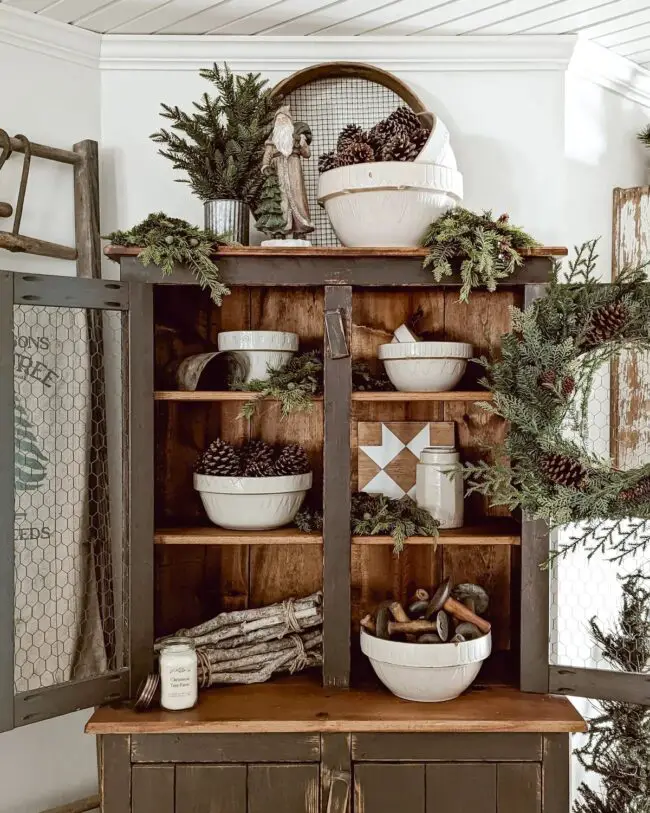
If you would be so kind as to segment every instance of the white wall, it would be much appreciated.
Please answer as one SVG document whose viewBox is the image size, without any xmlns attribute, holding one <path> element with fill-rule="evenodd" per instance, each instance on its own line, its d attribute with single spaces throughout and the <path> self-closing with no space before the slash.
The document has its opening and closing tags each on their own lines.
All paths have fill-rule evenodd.
<svg viewBox="0 0 650 813">
<path fill-rule="evenodd" d="M 99 70 L 0 41 L 0 126 L 10 134 L 23 133 L 32 141 L 69 149 L 76 141 L 100 138 Z M 78 712 L 58 719 L 40 723 L 0 735 L 0 813 L 30 813 L 92 794 L 97 786 L 95 738 L 83 734 L 83 727 L 90 712 Z M 21 233 L 74 246 L 73 182 L 71 167 L 33 158 L 27 192 Z M 75 263 L 3 252 L 0 256 L 0 268 L 75 275 Z M 15 155 L 0 172 L 0 199 L 15 203 L 23 157 Z M 7 229 L 7 223 L 0 221 L 0 228 Z"/>
</svg>

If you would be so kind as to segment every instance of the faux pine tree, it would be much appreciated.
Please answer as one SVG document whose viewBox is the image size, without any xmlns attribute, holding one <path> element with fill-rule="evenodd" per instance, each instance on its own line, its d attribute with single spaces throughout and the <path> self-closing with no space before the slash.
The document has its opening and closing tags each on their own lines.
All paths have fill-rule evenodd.
<svg viewBox="0 0 650 813">
<path fill-rule="evenodd" d="M 282 210 L 282 196 L 276 172 L 271 169 L 266 175 L 261 190 L 258 208 L 255 213 L 256 225 L 258 229 L 272 239 L 279 239 L 285 236 L 284 229 L 288 220 Z"/>
<path fill-rule="evenodd" d="M 650 707 L 613 701 L 599 701 L 600 715 L 591 720 L 586 744 L 575 753 L 583 766 L 599 777 L 601 786 L 598 792 L 584 783 L 579 787 L 579 797 L 574 806 L 574 813 L 650 813 Z M 645 673 L 649 671 L 650 644 L 650 589 L 647 578 L 637 572 L 622 579 L 623 600 L 617 624 L 608 632 L 603 631 L 594 618 L 590 623 L 592 637 L 601 649 L 606 660 L 619 670 Z"/>
</svg>

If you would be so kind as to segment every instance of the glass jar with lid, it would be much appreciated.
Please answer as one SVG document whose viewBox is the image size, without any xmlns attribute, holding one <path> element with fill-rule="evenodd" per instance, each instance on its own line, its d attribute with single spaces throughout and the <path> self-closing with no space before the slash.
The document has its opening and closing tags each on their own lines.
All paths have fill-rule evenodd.
<svg viewBox="0 0 650 813">
<path fill-rule="evenodd" d="M 439 521 L 441 529 L 449 529 L 462 527 L 464 520 L 464 494 L 462 473 L 459 461 L 459 455 L 454 446 L 431 446 L 423 449 L 416 470 L 416 501 L 418 506 L 427 510 Z"/>
<path fill-rule="evenodd" d="M 191 638 L 183 637 L 170 637 L 162 643 L 159 655 L 159 665 L 161 689 L 161 706 L 168 710 L 182 710 L 191 708 L 196 705 L 198 697 L 198 677 L 197 656 L 194 642 Z"/>
</svg>

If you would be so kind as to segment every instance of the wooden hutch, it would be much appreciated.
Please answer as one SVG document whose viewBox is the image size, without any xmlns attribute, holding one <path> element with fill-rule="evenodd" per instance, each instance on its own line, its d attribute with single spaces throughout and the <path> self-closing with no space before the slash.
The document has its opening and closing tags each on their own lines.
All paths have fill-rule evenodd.
<svg viewBox="0 0 650 813">
<path fill-rule="evenodd" d="M 351 363 L 358 358 L 376 364 L 376 348 L 395 327 L 422 305 L 426 329 L 441 339 L 471 342 L 477 355 L 497 352 L 501 334 L 510 328 L 509 306 L 521 306 L 542 294 L 556 249 L 531 250 L 521 270 L 496 292 L 474 291 L 466 305 L 458 301 L 459 280 L 453 277 L 438 285 L 422 267 L 422 250 L 360 249 L 265 249 L 248 247 L 221 250 L 215 260 L 232 293 L 218 309 L 185 268 L 168 277 L 137 262 L 136 250 L 111 248 L 108 253 L 120 263 L 121 281 L 69 280 L 66 288 L 47 278 L 13 275 L 13 301 L 120 309 L 126 312 L 123 349 L 129 389 L 126 417 L 129 587 L 125 665 L 118 673 L 94 680 L 75 705 L 101 704 L 86 729 L 100 738 L 103 813 L 389 813 L 401 809 L 414 813 L 567 813 L 569 806 L 570 734 L 586 728 L 567 698 L 527 692 L 548 690 L 548 576 L 538 569 L 549 548 L 544 524 L 519 519 L 475 496 L 466 499 L 466 527 L 441 533 L 437 546 L 431 538 L 409 538 L 401 557 L 393 554 L 391 537 L 350 537 L 350 493 L 355 489 L 356 423 L 365 420 L 453 420 L 463 460 L 485 456 L 484 444 L 503 436 L 504 424 L 477 405 L 486 398 L 472 364 L 458 391 L 442 393 L 352 392 Z M 140 681 L 153 666 L 153 638 L 198 623 L 220 611 L 262 605 L 319 589 L 324 593 L 324 662 L 322 674 L 304 673 L 260 685 L 216 688 L 202 692 L 195 710 L 173 713 L 157 710 L 139 713 L 115 700 L 133 697 Z M 359 650 L 359 618 L 386 597 L 406 598 L 418 586 L 432 586 L 446 577 L 483 584 L 490 593 L 494 651 L 475 685 L 459 699 L 438 705 L 401 701 L 378 684 Z M 323 534 L 305 534 L 292 527 L 266 532 L 232 532 L 210 525 L 192 488 L 192 467 L 199 451 L 218 435 L 232 442 L 255 436 L 271 442 L 299 442 L 307 449 L 314 471 L 314 488 L 323 492 Z M 324 348 L 324 392 L 310 411 L 281 419 L 278 402 L 265 401 L 250 422 L 239 415 L 246 394 L 234 392 L 177 392 L 169 385 L 169 368 L 181 358 L 216 347 L 219 330 L 280 329 L 299 333 L 301 350 Z M 329 313 L 341 316 L 349 355 L 332 359 L 323 325 Z M 43 692 L 20 705 L 38 716 Z"/>
</svg>

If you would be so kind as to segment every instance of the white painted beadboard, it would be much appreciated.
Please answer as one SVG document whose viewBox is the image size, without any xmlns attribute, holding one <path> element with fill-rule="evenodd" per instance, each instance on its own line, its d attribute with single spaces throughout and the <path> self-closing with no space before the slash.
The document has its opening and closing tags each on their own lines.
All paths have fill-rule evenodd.
<svg viewBox="0 0 650 813">
<path fill-rule="evenodd" d="M 650 67 L 650 8 L 646 0 L 500 0 L 325 0 L 0 0 L 8 6 L 100 33 L 145 35 L 152 34 L 188 35 L 224 34 L 231 35 L 327 36 L 378 35 L 557 34 L 578 33 L 642 65 Z"/>
</svg>

